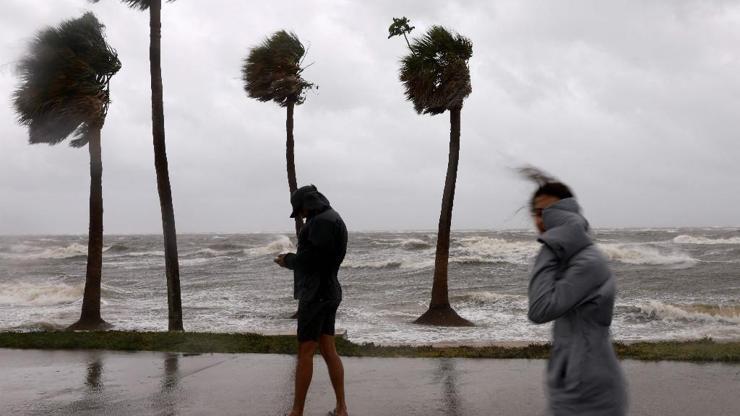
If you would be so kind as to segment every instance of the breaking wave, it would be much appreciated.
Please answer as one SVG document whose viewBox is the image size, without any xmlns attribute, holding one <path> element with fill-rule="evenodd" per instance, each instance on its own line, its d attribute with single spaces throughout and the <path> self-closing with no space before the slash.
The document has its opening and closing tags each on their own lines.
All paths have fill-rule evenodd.
<svg viewBox="0 0 740 416">
<path fill-rule="evenodd" d="M 699 237 L 688 235 L 679 235 L 673 239 L 673 242 L 677 244 L 698 245 L 733 245 L 740 244 L 740 237 L 720 238 L 715 238 L 715 239 L 703 237 Z"/>
<path fill-rule="evenodd" d="M 114 244 L 109 247 L 105 248 L 104 247 L 104 252 L 107 253 L 121 253 L 125 252 L 129 250 L 129 247 L 126 246 L 122 244 Z"/>
<path fill-rule="evenodd" d="M 204 248 L 196 251 L 192 253 L 187 254 L 187 256 L 204 256 L 208 258 L 229 256 L 242 254 L 246 251 L 242 248 L 234 249 L 222 249 Z"/>
<path fill-rule="evenodd" d="M 14 282 L 0 283 L 0 305 L 25 306 L 46 306 L 66 304 L 72 303 L 82 298 L 84 288 L 84 284 L 72 285 L 64 283 L 34 283 L 19 281 Z"/>
<path fill-rule="evenodd" d="M 77 243 L 73 243 L 63 247 L 56 247 L 40 250 L 34 247 L 22 244 L 11 247 L 10 252 L 0 253 L 0 258 L 14 259 L 19 260 L 65 259 L 86 258 L 88 253 L 88 249 L 87 245 Z M 103 247 L 103 253 L 109 254 L 130 255 L 136 255 L 142 253 L 128 253 L 129 247 L 122 244 L 114 244 L 107 247 Z"/>
<path fill-rule="evenodd" d="M 404 262 L 400 261 L 392 260 L 385 260 L 375 261 L 369 260 L 349 259 L 345 259 L 341 267 L 345 268 L 356 269 L 398 269 L 404 267 Z"/>
<path fill-rule="evenodd" d="M 610 260 L 627 264 L 640 265 L 658 265 L 688 267 L 695 265 L 698 261 L 685 253 L 676 251 L 667 253 L 649 245 L 637 244 L 600 244 L 599 246 Z"/>
<path fill-rule="evenodd" d="M 428 249 L 433 247 L 432 243 L 419 239 L 409 239 L 401 240 L 400 244 L 403 249 L 408 250 L 421 250 Z"/>
<path fill-rule="evenodd" d="M 451 249 L 451 261 L 459 263 L 497 263 L 528 264 L 537 252 L 539 248 L 539 244 L 532 241 L 508 241 L 500 238 L 480 237 L 471 237 L 467 238 L 456 239 L 454 245 Z"/>
<path fill-rule="evenodd" d="M 472 304 L 476 306 L 495 305 L 501 306 L 506 309 L 519 310 L 527 308 L 528 297 L 525 295 L 505 294 L 491 291 L 482 291 L 478 292 L 471 292 L 453 296 L 452 299 L 456 302 Z"/>
<path fill-rule="evenodd" d="M 247 249 L 244 249 L 244 253 L 248 255 L 254 256 L 258 256 L 275 255 L 295 250 L 295 247 L 288 236 L 283 235 L 278 237 L 278 239 L 264 246 Z"/>
<path fill-rule="evenodd" d="M 206 247 L 209 249 L 216 251 L 229 251 L 242 250 L 245 248 L 243 245 L 230 243 L 216 243 L 212 244 L 208 244 Z"/>
<path fill-rule="evenodd" d="M 676 305 L 664 303 L 656 300 L 649 300 L 645 302 L 632 305 L 622 306 L 628 313 L 644 320 L 657 320 L 687 322 L 740 324 L 740 306 L 728 306 L 699 304 L 687 305 Z"/>
<path fill-rule="evenodd" d="M 50 259 L 60 259 L 83 258 L 87 256 L 87 246 L 77 243 L 73 243 L 67 246 L 51 248 L 40 251 L 33 252 L 33 248 L 22 244 L 11 247 L 10 253 L 0 253 L 3 258 L 25 260 Z"/>
<path fill-rule="evenodd" d="M 426 241 L 420 238 L 380 238 L 369 241 L 371 245 L 383 247 L 399 247 L 405 250 L 413 251 L 429 249 L 433 248 L 436 241 L 436 235 L 431 237 L 433 241 Z"/>
</svg>

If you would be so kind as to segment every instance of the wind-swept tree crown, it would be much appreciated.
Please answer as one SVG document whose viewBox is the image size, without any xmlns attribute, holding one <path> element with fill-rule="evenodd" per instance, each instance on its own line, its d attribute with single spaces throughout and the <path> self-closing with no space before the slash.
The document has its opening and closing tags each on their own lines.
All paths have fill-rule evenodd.
<svg viewBox="0 0 740 416">
<path fill-rule="evenodd" d="M 70 144 L 77 148 L 88 143 L 88 134 L 103 124 L 109 103 L 109 80 L 122 67 L 117 54 L 106 42 L 103 33 L 104 27 L 90 11 L 78 18 L 65 21 L 57 27 L 49 27 L 39 32 L 31 43 L 28 54 L 19 62 L 18 71 L 21 83 L 14 94 L 13 102 L 20 123 L 29 127 L 29 138 L 31 143 L 57 144 L 72 134 L 76 137 Z"/>
<path fill-rule="evenodd" d="M 421 114 L 440 114 L 446 110 L 462 107 L 464 99 L 472 92 L 468 62 L 472 55 L 472 42 L 467 38 L 458 34 L 454 34 L 440 26 L 433 26 L 422 37 L 414 39 L 411 43 L 410 48 L 411 53 L 401 60 L 400 79 L 404 85 L 406 98 L 413 103 L 416 111 Z"/>
<path fill-rule="evenodd" d="M 122 0 L 120 1 L 132 8 L 142 10 L 148 10 L 151 4 L 151 0 Z M 93 3 L 97 3 L 102 0 L 88 0 Z M 176 0 L 166 0 L 168 2 L 172 2 Z"/>
<path fill-rule="evenodd" d="M 305 91 L 315 86 L 302 78 L 301 73 L 306 68 L 301 68 L 301 64 L 306 52 L 304 47 L 295 33 L 282 30 L 275 33 L 260 44 L 252 49 L 243 64 L 242 73 L 246 91 L 249 97 L 264 101 L 274 101 L 283 107 L 291 103 L 296 104 L 302 104 L 305 100 Z"/>
</svg>

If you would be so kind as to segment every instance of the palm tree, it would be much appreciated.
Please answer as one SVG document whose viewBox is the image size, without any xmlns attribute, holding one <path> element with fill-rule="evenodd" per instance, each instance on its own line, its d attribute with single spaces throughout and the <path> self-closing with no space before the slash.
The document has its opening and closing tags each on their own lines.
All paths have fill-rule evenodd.
<svg viewBox="0 0 740 416">
<path fill-rule="evenodd" d="M 163 91 L 161 71 L 161 0 L 121 0 L 129 6 L 141 10 L 149 10 L 150 18 L 150 71 L 152 98 L 152 125 L 155 165 L 163 228 L 168 304 L 168 330 L 173 331 L 182 331 L 183 327 L 178 255 L 174 212 L 166 152 L 163 103 Z M 89 0 L 96 3 L 101 0 Z"/>
<path fill-rule="evenodd" d="M 439 222 L 431 302 L 427 311 L 414 322 L 420 324 L 453 326 L 472 326 L 471 322 L 459 316 L 450 305 L 448 294 L 448 267 L 451 223 L 459 157 L 460 141 L 461 111 L 464 100 L 472 91 L 468 63 L 472 55 L 472 41 L 458 34 L 454 34 L 441 26 L 434 26 L 421 37 L 413 40 L 410 46 L 410 53 L 401 60 L 400 79 L 404 85 L 406 98 L 412 102 L 417 113 L 435 115 L 450 111 L 450 142 L 448 163 Z M 395 22 L 388 30 L 392 36 L 411 32 L 406 18 Z"/>
<path fill-rule="evenodd" d="M 101 132 L 110 102 L 109 85 L 110 79 L 122 67 L 116 53 L 107 43 L 103 34 L 104 27 L 93 14 L 88 12 L 79 18 L 65 21 L 57 27 L 46 28 L 38 33 L 30 46 L 30 50 L 17 67 L 22 82 L 14 93 L 13 103 L 20 123 L 29 128 L 29 140 L 31 144 L 44 143 L 55 145 L 72 136 L 71 146 L 76 147 L 88 146 L 90 158 L 89 235 L 85 287 L 80 319 L 69 328 L 76 330 L 104 329 L 110 326 L 101 318 L 100 306 L 103 239 L 103 218 Z"/>
<path fill-rule="evenodd" d="M 249 97 L 265 102 L 272 101 L 287 109 L 286 126 L 286 149 L 287 171 L 289 190 L 291 194 L 297 189 L 297 184 L 294 157 L 293 114 L 295 105 L 299 105 L 305 102 L 305 91 L 314 85 L 303 79 L 301 75 L 304 69 L 301 64 L 306 54 L 306 50 L 296 34 L 282 30 L 277 32 L 257 46 L 251 49 L 243 64 L 242 73 L 245 84 L 244 88 Z M 295 217 L 295 223 L 296 235 L 298 235 L 303 224 L 301 218 Z"/>
</svg>

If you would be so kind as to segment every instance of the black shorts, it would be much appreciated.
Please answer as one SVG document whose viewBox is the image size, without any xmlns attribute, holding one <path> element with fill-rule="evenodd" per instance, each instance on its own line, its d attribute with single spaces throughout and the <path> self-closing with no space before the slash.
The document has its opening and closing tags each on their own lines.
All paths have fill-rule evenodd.
<svg viewBox="0 0 740 416">
<path fill-rule="evenodd" d="M 297 334 L 299 342 L 312 341 L 318 341 L 321 335 L 326 335 L 335 336 L 335 325 L 336 311 L 341 301 L 335 300 L 324 300 L 303 304 L 299 304 L 297 324 Z"/>
</svg>

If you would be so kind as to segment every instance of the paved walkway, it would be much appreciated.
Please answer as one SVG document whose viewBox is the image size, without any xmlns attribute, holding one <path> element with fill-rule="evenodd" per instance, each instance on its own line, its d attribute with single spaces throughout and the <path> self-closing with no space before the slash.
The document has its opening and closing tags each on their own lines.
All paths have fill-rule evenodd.
<svg viewBox="0 0 740 416">
<path fill-rule="evenodd" d="M 294 356 L 243 354 L 212 354 L 196 355 L 142 352 L 133 353 L 90 351 L 25 351 L 0 349 L 0 415 L 282 415 L 290 408 Z M 441 415 L 469 416 L 476 415 L 544 415 L 546 406 L 543 384 L 545 362 L 540 360 L 362 358 L 344 358 L 350 414 L 358 416 Z M 631 415 L 642 416 L 740 416 L 740 365 L 623 361 L 631 396 Z M 325 415 L 333 406 L 333 395 L 323 361 L 317 356 L 313 384 L 309 393 L 306 415 Z"/>
</svg>

